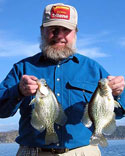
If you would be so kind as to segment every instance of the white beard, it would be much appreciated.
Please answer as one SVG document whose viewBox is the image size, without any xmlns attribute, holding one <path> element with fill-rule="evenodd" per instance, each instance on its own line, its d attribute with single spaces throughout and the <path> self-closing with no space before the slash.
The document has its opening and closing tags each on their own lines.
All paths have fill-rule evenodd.
<svg viewBox="0 0 125 156">
<path fill-rule="evenodd" d="M 47 58 L 51 59 L 55 61 L 60 61 L 66 58 L 67 58 L 75 53 L 76 49 L 75 47 L 76 39 L 74 39 L 74 43 L 71 45 L 66 45 L 62 47 L 58 47 L 57 45 L 57 47 L 50 45 L 49 45 L 43 40 L 41 40 L 40 48 L 42 51 L 44 56 Z"/>
</svg>

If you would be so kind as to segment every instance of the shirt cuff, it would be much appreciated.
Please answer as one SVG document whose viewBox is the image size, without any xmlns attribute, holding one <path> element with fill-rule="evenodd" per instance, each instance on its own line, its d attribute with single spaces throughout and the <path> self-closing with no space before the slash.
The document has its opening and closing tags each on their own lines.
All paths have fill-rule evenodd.
<svg viewBox="0 0 125 156">
<path fill-rule="evenodd" d="M 114 99 L 121 105 L 124 110 L 125 110 L 125 88 L 122 93 L 123 94 L 121 94 L 118 96 L 114 96 Z"/>
<path fill-rule="evenodd" d="M 19 90 L 19 83 L 15 85 L 16 86 L 11 87 L 9 91 L 10 97 L 13 97 L 11 98 L 18 100 L 16 101 L 21 101 L 25 96 L 21 94 L 21 92 Z"/>
</svg>

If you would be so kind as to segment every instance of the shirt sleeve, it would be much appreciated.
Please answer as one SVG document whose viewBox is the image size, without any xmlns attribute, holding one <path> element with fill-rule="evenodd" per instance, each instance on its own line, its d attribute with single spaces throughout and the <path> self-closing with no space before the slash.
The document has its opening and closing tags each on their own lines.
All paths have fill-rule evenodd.
<svg viewBox="0 0 125 156">
<path fill-rule="evenodd" d="M 5 118 L 11 116 L 13 116 L 16 112 L 18 109 L 23 98 L 23 97 L 19 91 L 19 73 L 18 69 L 16 65 L 15 64 L 7 76 L 2 82 L 1 84 L 0 82 L 0 118 Z"/>
<path fill-rule="evenodd" d="M 119 119 L 121 119 L 124 115 L 125 117 L 125 87 L 121 95 L 117 96 L 114 97 L 114 99 L 122 106 L 118 108 L 115 108 L 116 118 Z"/>
</svg>

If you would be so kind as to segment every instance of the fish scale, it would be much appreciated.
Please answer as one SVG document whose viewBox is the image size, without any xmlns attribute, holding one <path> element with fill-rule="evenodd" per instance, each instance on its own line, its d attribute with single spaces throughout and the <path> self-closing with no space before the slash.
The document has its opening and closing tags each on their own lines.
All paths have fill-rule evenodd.
<svg viewBox="0 0 125 156">
<path fill-rule="evenodd" d="M 103 134 L 109 135 L 113 133 L 115 131 L 116 127 L 115 115 L 114 110 L 115 107 L 121 107 L 119 103 L 113 99 L 112 91 L 108 84 L 108 79 L 104 78 L 105 79 L 101 79 L 98 83 L 98 85 L 95 91 L 92 96 L 91 100 L 90 101 L 86 106 L 82 119 L 82 123 L 87 127 L 90 127 L 93 123 L 94 130 L 90 140 L 90 144 L 94 144 L 95 145 L 99 144 L 104 147 L 108 145 L 107 141 Z"/>
<path fill-rule="evenodd" d="M 45 129 L 46 130 L 45 139 L 45 144 L 47 145 L 53 143 L 58 143 L 59 141 L 58 137 L 54 128 L 54 125 L 55 123 L 60 125 L 63 126 L 64 126 L 67 120 L 67 118 L 62 108 L 61 104 L 59 104 L 56 98 L 54 93 L 53 92 L 49 87 L 46 82 L 45 79 L 41 79 L 37 81 L 38 85 L 39 86 L 37 91 L 36 94 L 35 98 L 31 101 L 30 105 L 34 104 L 34 108 L 32 111 L 31 120 L 31 124 L 34 128 L 42 133 Z"/>
</svg>

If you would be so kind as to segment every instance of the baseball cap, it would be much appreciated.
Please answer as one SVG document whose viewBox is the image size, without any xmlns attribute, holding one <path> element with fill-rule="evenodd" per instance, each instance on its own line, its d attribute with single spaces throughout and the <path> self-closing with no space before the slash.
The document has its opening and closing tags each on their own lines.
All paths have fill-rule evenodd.
<svg viewBox="0 0 125 156">
<path fill-rule="evenodd" d="M 53 4 L 47 5 L 44 11 L 43 16 L 42 25 L 43 27 L 54 26 L 62 26 L 72 30 L 77 28 L 77 24 L 78 16 L 76 9 L 72 6 L 63 4 L 64 3 L 55 3 L 57 4 Z"/>
</svg>

